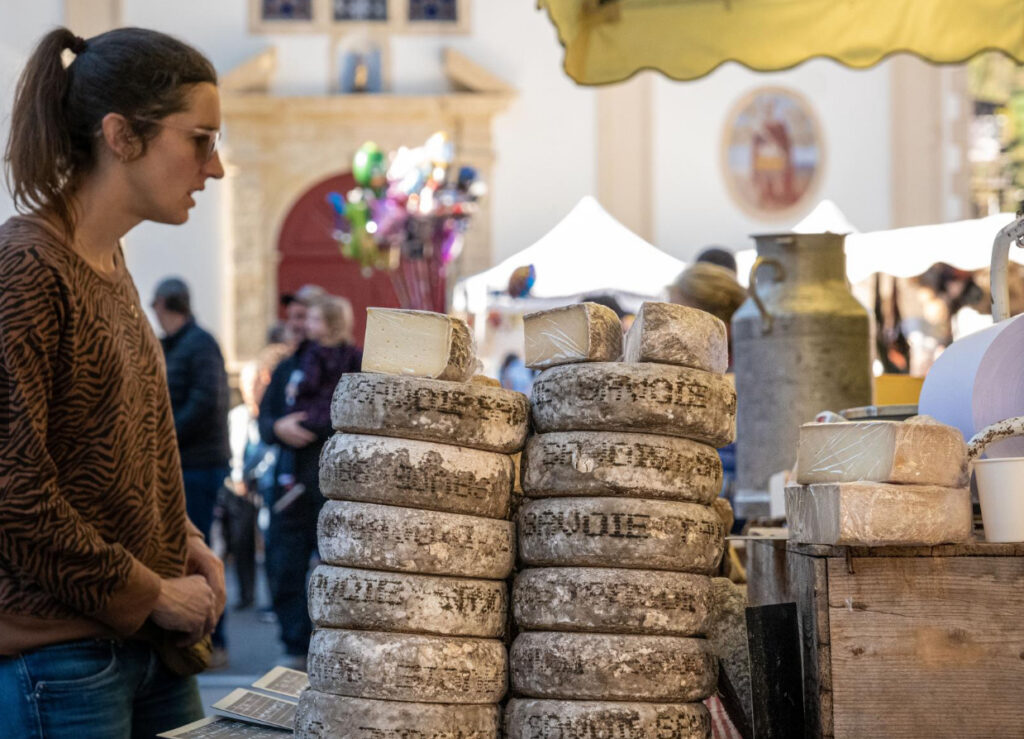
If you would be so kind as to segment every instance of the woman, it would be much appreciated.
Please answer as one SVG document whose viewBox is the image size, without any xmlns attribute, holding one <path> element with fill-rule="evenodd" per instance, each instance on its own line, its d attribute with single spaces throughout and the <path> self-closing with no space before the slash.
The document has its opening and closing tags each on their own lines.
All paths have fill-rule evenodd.
<svg viewBox="0 0 1024 739">
<path fill-rule="evenodd" d="M 211 633 L 224 605 L 223 567 L 186 516 L 180 464 L 160 347 L 146 319 L 118 242 L 141 221 L 179 224 L 187 221 L 195 191 L 224 173 L 215 149 L 221 120 L 215 70 L 199 52 L 163 34 L 140 29 L 117 29 L 85 41 L 63 28 L 45 35 L 27 63 L 16 92 L 5 159 L 7 180 L 20 214 L 0 227 L 0 531 L 0 703 L 5 706 L 4 731 L 23 737 L 149 737 L 203 716 L 193 673 L 203 668 Z M 61 59 L 69 50 L 74 58 L 66 68 Z"/>
</svg>

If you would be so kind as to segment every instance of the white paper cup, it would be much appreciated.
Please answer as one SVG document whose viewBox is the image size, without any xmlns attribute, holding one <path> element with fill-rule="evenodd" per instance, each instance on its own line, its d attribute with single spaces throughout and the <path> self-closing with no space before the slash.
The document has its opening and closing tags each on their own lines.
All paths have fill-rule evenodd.
<svg viewBox="0 0 1024 739">
<path fill-rule="evenodd" d="M 974 463 L 974 467 L 986 541 L 993 542 L 1024 542 L 1024 457 L 1013 457 L 978 460 Z"/>
</svg>

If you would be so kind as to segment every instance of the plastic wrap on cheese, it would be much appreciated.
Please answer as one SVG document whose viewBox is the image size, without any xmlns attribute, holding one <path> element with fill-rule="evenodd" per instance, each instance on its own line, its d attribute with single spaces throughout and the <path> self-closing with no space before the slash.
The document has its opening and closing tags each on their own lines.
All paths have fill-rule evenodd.
<svg viewBox="0 0 1024 739">
<path fill-rule="evenodd" d="M 545 369 L 559 365 L 583 362 L 602 362 L 617 361 L 621 358 L 623 337 L 620 319 L 610 308 L 594 303 L 580 303 L 555 309 L 528 314 L 524 317 L 525 363 L 531 369 Z"/>
<path fill-rule="evenodd" d="M 904 422 L 886 421 L 861 421 L 837 423 L 807 423 L 800 428 L 796 473 L 797 482 L 801 484 L 866 481 L 958 487 L 966 485 L 967 447 L 958 429 L 921 418 Z"/>
<path fill-rule="evenodd" d="M 786 487 L 786 511 L 791 541 L 814 544 L 878 546 L 887 545 L 928 546 L 946 543 L 959 543 L 969 539 L 972 531 L 972 513 L 969 489 L 922 485 L 896 485 L 880 483 L 857 482 L 853 483 L 798 485 Z"/>
<path fill-rule="evenodd" d="M 462 320 L 439 313 L 424 311 L 378 308 L 368 308 L 362 367 L 365 372 L 412 376 L 461 382 L 468 381 L 478 369 L 479 363 L 476 358 L 475 342 L 467 324 Z"/>
</svg>

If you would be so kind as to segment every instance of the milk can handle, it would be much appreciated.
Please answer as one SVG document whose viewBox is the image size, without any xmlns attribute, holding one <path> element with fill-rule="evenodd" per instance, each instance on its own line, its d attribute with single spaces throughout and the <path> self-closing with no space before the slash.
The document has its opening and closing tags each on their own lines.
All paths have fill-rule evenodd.
<svg viewBox="0 0 1024 739">
<path fill-rule="evenodd" d="M 992 301 L 992 316 L 996 323 L 1010 318 L 1008 279 L 1008 270 L 1009 250 L 1014 243 L 1019 247 L 1024 246 L 1024 214 L 1017 212 L 1017 219 L 999 231 L 994 240 L 991 260 L 990 285 Z"/>
<path fill-rule="evenodd" d="M 984 428 L 974 435 L 968 443 L 968 459 L 971 466 L 981 455 L 987 446 L 996 442 L 1015 437 L 1024 436 L 1024 416 L 1018 416 L 995 423 Z"/>
<path fill-rule="evenodd" d="M 757 291 L 757 274 L 760 268 L 765 265 L 772 265 L 775 269 L 775 275 L 774 282 L 780 282 L 786 278 L 782 264 L 775 258 L 758 256 L 755 260 L 750 272 L 748 293 L 757 307 L 762 319 L 762 334 L 770 333 L 772 329 L 774 318 L 768 311 Z"/>
</svg>

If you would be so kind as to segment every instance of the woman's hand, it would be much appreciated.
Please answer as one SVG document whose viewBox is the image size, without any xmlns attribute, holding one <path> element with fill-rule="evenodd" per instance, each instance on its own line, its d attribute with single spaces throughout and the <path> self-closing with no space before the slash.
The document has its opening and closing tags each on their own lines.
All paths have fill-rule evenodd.
<svg viewBox="0 0 1024 739">
<path fill-rule="evenodd" d="M 214 593 L 202 575 L 190 575 L 185 577 L 165 579 L 161 581 L 161 590 L 155 606 L 150 615 L 154 623 L 166 630 L 185 634 L 178 643 L 179 646 L 192 646 L 213 630 L 219 616 L 216 612 Z"/>
<path fill-rule="evenodd" d="M 216 612 L 213 624 L 207 633 L 211 633 L 224 610 L 227 600 L 224 565 L 221 559 L 214 553 L 200 536 L 190 535 L 188 539 L 188 546 L 186 564 L 186 574 L 190 575 L 197 574 L 204 578 L 214 594 Z"/>
</svg>

